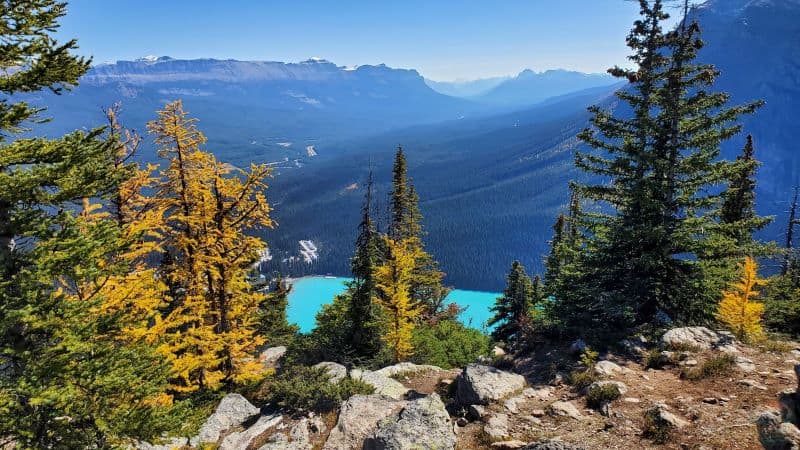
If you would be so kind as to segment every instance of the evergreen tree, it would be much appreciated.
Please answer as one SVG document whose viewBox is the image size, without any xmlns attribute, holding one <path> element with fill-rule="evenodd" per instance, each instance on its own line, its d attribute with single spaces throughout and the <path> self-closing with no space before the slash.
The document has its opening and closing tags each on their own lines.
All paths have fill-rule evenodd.
<svg viewBox="0 0 800 450">
<path fill-rule="evenodd" d="M 564 214 L 559 214 L 553 227 L 553 237 L 550 243 L 550 252 L 546 258 L 545 263 L 545 287 L 550 295 L 554 295 L 557 291 L 556 284 L 561 275 L 561 269 L 564 262 L 563 251 L 563 247 L 565 242 L 566 220 Z"/>
<path fill-rule="evenodd" d="M 488 326 L 497 326 L 492 332 L 492 337 L 497 341 L 510 343 L 516 340 L 521 330 L 521 325 L 529 321 L 534 302 L 535 295 L 540 296 L 538 292 L 534 293 L 534 284 L 526 273 L 523 265 L 518 261 L 514 261 L 507 277 L 507 285 L 502 296 L 498 298 L 491 310 L 495 314 L 488 320 Z M 536 290 L 540 289 L 537 277 Z"/>
<path fill-rule="evenodd" d="M 260 306 L 260 313 L 259 324 L 257 330 L 257 334 L 263 337 L 269 345 L 273 346 L 278 345 L 284 345 L 290 342 L 295 335 L 299 332 L 298 326 L 289 323 L 287 318 L 288 296 L 291 290 L 291 286 L 279 275 L 274 282 L 274 287 L 271 292 L 267 294 Z"/>
<path fill-rule="evenodd" d="M 782 264 L 781 273 L 784 276 L 790 273 L 791 269 L 796 265 L 797 257 L 794 247 L 794 229 L 796 224 L 800 223 L 797 218 L 798 194 L 800 190 L 799 188 L 795 188 L 793 198 L 790 207 L 786 230 L 785 253 L 784 259 Z"/>
<path fill-rule="evenodd" d="M 586 218 L 593 237 L 581 256 L 581 269 L 575 293 L 565 306 L 593 323 L 624 332 L 632 326 L 652 322 L 660 310 L 678 321 L 697 322 L 711 320 L 718 297 L 707 289 L 712 275 L 704 266 L 704 260 L 713 254 L 713 232 L 718 228 L 713 212 L 721 199 L 714 189 L 727 181 L 731 164 L 718 159 L 722 142 L 739 132 L 738 116 L 755 111 L 759 103 L 728 107 L 728 94 L 709 91 L 718 73 L 712 66 L 694 63 L 701 44 L 697 23 L 682 23 L 674 32 L 664 33 L 661 27 L 667 16 L 661 0 L 640 0 L 641 17 L 627 39 L 636 69 L 613 68 L 610 74 L 631 81 L 630 88 L 618 91 L 617 96 L 631 108 L 631 117 L 619 117 L 595 107 L 590 108 L 594 129 L 587 129 L 579 137 L 595 151 L 576 155 L 576 165 L 587 174 L 608 179 L 609 183 L 576 185 L 580 197 L 606 204 L 608 214 L 593 213 Z M 574 327 L 593 328 L 592 323 L 573 323 Z"/>
<path fill-rule="evenodd" d="M 758 253 L 758 247 L 753 240 L 753 233 L 764 228 L 771 220 L 771 218 L 758 217 L 755 210 L 755 189 L 756 185 L 755 174 L 759 164 L 754 155 L 754 148 L 752 136 L 748 134 L 745 146 L 741 155 L 737 157 L 736 163 L 731 166 L 732 175 L 727 189 L 723 195 L 723 200 L 720 215 L 720 219 L 725 234 L 733 240 L 733 246 L 737 253 L 750 254 Z M 735 256 L 741 258 L 741 254 Z"/>
<path fill-rule="evenodd" d="M 11 0 L 0 3 L 0 67 L 5 74 L 0 79 L 0 90 L 5 96 L 0 101 L 0 358 L 3 371 L 0 381 L 0 437 L 14 441 L 20 448 L 107 448 L 129 444 L 131 439 L 149 439 L 175 426 L 171 399 L 165 395 L 166 368 L 148 344 L 127 342 L 125 331 L 131 324 L 124 315 L 104 310 L 109 303 L 118 303 L 128 293 L 120 283 L 108 283 L 133 269 L 117 256 L 131 251 L 124 233 L 115 221 L 105 219 L 86 198 L 109 200 L 133 173 L 132 166 L 110 164 L 109 156 L 117 149 L 118 141 L 103 138 L 103 129 L 68 134 L 60 139 L 20 138 L 19 133 L 33 131 L 30 127 L 45 120 L 42 109 L 12 99 L 18 94 L 48 90 L 58 94 L 74 86 L 90 65 L 90 61 L 71 55 L 77 47 L 75 40 L 60 44 L 53 38 L 67 5 L 53 0 Z M 83 214 L 77 211 L 83 203 Z"/>
<path fill-rule="evenodd" d="M 353 354 L 359 359 L 364 360 L 376 357 L 379 353 L 382 346 L 379 310 L 373 302 L 376 295 L 376 282 L 374 276 L 376 268 L 379 262 L 379 236 L 372 218 L 373 179 L 371 170 L 367 182 L 358 235 L 355 246 L 355 253 L 351 262 L 353 281 L 349 283 L 348 290 L 350 303 L 349 308 L 351 329 L 350 344 Z"/>
<path fill-rule="evenodd" d="M 415 302 L 425 306 L 423 315 L 427 319 L 432 319 L 442 311 L 444 301 L 449 291 L 443 285 L 444 273 L 438 269 L 438 264 L 430 254 L 425 250 L 423 241 L 422 216 L 418 206 L 419 198 L 413 185 L 408 177 L 407 162 L 402 148 L 398 148 L 393 166 L 392 185 L 392 190 L 390 194 L 390 217 L 388 229 L 388 236 L 395 241 L 404 241 L 415 248 L 414 252 L 416 256 L 411 285 L 411 298 Z"/>
</svg>

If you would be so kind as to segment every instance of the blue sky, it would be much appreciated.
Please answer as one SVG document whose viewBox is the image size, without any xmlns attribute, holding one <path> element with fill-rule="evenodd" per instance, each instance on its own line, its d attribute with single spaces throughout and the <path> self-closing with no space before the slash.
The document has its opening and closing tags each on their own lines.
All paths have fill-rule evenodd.
<svg viewBox="0 0 800 450">
<path fill-rule="evenodd" d="M 257 1 L 253 0 L 72 0 L 59 33 L 60 38 L 77 37 L 81 48 L 80 53 L 93 56 L 96 63 L 154 55 L 166 55 L 178 58 L 198 58 L 205 57 L 296 62 L 313 57 L 322 57 L 340 65 L 385 64 L 394 67 L 413 68 L 433 80 L 473 79 L 490 76 L 514 74 L 525 68 L 537 70 L 560 68 L 601 73 L 613 64 L 625 64 L 626 49 L 624 39 L 638 11 L 637 3 L 624 0 L 381 0 L 366 1 L 334 0 Z"/>
</svg>

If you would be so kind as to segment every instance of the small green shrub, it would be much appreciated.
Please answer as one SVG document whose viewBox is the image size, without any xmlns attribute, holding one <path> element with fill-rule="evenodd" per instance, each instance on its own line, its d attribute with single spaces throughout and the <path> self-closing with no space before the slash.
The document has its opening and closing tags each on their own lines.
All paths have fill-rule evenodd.
<svg viewBox="0 0 800 450">
<path fill-rule="evenodd" d="M 412 344 L 414 348 L 414 354 L 410 360 L 418 364 L 428 364 L 438 366 L 447 369 L 464 366 L 475 361 L 480 356 L 488 355 L 490 348 L 490 337 L 480 331 L 466 326 L 455 320 L 442 320 L 431 326 L 421 326 L 414 329 L 412 339 Z"/>
<path fill-rule="evenodd" d="M 701 350 L 700 348 L 694 345 L 688 343 L 682 342 L 673 342 L 668 345 L 668 350 L 676 352 L 697 352 Z"/>
<path fill-rule="evenodd" d="M 645 419 L 643 436 L 658 444 L 664 444 L 670 441 L 674 427 L 669 423 L 660 419 L 656 413 L 652 410 L 645 413 Z"/>
<path fill-rule="evenodd" d="M 576 391 L 580 391 L 586 388 L 596 381 L 600 378 L 593 372 L 593 367 L 589 367 L 588 369 L 580 369 L 572 371 L 569 376 L 569 383 Z"/>
<path fill-rule="evenodd" d="M 594 366 L 598 362 L 599 352 L 593 350 L 588 346 L 586 346 L 585 349 L 580 356 L 580 363 L 584 366 L 590 368 Z"/>
<path fill-rule="evenodd" d="M 327 412 L 336 409 L 341 402 L 356 394 L 370 394 L 374 393 L 374 388 L 360 380 L 356 380 L 346 377 L 336 384 L 332 383 L 326 369 L 303 366 L 294 366 L 279 374 L 266 388 L 265 401 L 293 411 L 304 411 Z"/>
<path fill-rule="evenodd" d="M 587 405 L 592 408 L 596 409 L 600 408 L 604 405 L 620 398 L 621 397 L 621 393 L 616 385 L 612 383 L 607 383 L 591 386 L 587 393 L 586 397 Z"/>
<path fill-rule="evenodd" d="M 773 339 L 766 339 L 759 344 L 759 347 L 765 351 L 780 354 L 787 353 L 795 348 L 795 345 L 789 342 Z"/>
<path fill-rule="evenodd" d="M 665 354 L 662 350 L 655 348 L 648 351 L 643 358 L 643 364 L 646 368 L 661 369 L 666 366 L 675 365 L 677 361 L 675 356 L 669 356 L 669 354 Z"/>
<path fill-rule="evenodd" d="M 693 368 L 685 368 L 681 373 L 682 378 L 690 380 L 698 380 L 715 377 L 724 376 L 731 373 L 735 365 L 736 359 L 733 355 L 727 354 L 723 354 L 711 358 L 703 362 L 700 366 Z"/>
</svg>

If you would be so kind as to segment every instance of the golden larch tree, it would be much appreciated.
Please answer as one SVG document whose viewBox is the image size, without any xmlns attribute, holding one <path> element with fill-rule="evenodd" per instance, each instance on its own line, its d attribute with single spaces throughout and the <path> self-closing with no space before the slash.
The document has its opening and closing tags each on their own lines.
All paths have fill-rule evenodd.
<svg viewBox="0 0 800 450">
<path fill-rule="evenodd" d="M 410 294 L 410 290 L 416 261 L 418 257 L 418 247 L 405 240 L 398 241 L 385 236 L 384 245 L 387 250 L 386 261 L 375 269 L 375 277 L 378 294 L 375 298 L 375 302 L 381 306 L 385 312 L 386 324 L 386 330 L 383 339 L 392 350 L 395 362 L 403 361 L 413 354 L 411 339 L 416 320 L 423 310 L 424 306 L 413 301 Z"/>
<path fill-rule="evenodd" d="M 129 269 L 109 277 L 103 284 L 104 301 L 98 312 L 104 314 L 116 314 L 124 316 L 126 338 L 133 340 L 145 339 L 148 344 L 156 343 L 160 329 L 151 326 L 167 298 L 167 285 L 156 275 L 156 271 L 148 262 L 148 258 L 163 251 L 161 246 L 164 214 L 157 197 L 145 195 L 145 190 L 152 190 L 157 186 L 156 165 L 148 164 L 143 167 L 133 160 L 141 142 L 141 137 L 122 126 L 118 118 L 120 109 L 118 104 L 106 110 L 108 122 L 106 139 L 110 144 L 109 162 L 116 170 L 129 172 L 129 177 L 122 181 L 112 195 L 103 217 L 114 221 L 120 231 L 121 251 L 110 257 L 116 262 L 124 265 Z M 92 212 L 97 218 L 102 213 Z"/>
<path fill-rule="evenodd" d="M 165 336 L 161 349 L 173 365 L 175 377 L 174 390 L 188 392 L 204 388 L 214 389 L 222 383 L 241 382 L 258 378 L 263 372 L 254 355 L 256 348 L 264 342 L 256 333 L 258 307 L 264 298 L 263 294 L 254 292 L 246 278 L 251 265 L 265 245 L 262 239 L 246 234 L 255 229 L 273 226 L 269 205 L 264 194 L 270 170 L 266 165 L 253 165 L 246 171 L 218 162 L 212 154 L 201 149 L 207 138 L 196 128 L 196 119 L 189 118 L 180 101 L 175 101 L 158 112 L 159 118 L 147 126 L 159 147 L 159 156 L 169 162 L 162 173 L 157 195 L 165 215 L 163 248 L 170 254 L 171 265 L 161 273 L 175 294 L 156 326 Z"/>
<path fill-rule="evenodd" d="M 718 307 L 717 318 L 724 324 L 740 339 L 747 341 L 757 339 L 763 335 L 763 330 L 761 322 L 764 309 L 764 305 L 754 300 L 759 294 L 756 288 L 764 284 L 765 280 L 758 278 L 757 269 L 757 264 L 753 258 L 747 256 L 741 266 L 742 275 L 740 279 L 732 283 L 729 290 L 723 291 L 723 298 Z"/>
</svg>

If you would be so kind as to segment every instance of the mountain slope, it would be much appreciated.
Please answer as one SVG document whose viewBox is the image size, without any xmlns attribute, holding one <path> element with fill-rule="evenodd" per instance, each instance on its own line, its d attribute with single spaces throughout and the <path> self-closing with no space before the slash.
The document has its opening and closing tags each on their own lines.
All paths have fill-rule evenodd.
<svg viewBox="0 0 800 450">
<path fill-rule="evenodd" d="M 467 81 L 437 81 L 426 79 L 426 84 L 436 91 L 443 94 L 456 97 L 461 97 L 466 98 L 481 95 L 485 93 L 511 78 L 506 76 L 504 77 L 493 77 Z"/>
<path fill-rule="evenodd" d="M 183 60 L 161 57 L 94 66 L 76 89 L 62 96 L 43 95 L 31 98 L 34 103 L 48 105 L 50 115 L 60 119 L 48 125 L 51 132 L 59 134 L 75 127 L 103 124 L 102 109 L 117 101 L 122 102 L 125 123 L 140 130 L 166 102 L 180 98 L 189 112 L 200 119 L 203 129 L 224 157 L 242 161 L 246 159 L 273 160 L 302 158 L 309 144 L 319 146 L 326 141 L 365 135 L 400 127 L 451 119 L 477 113 L 481 107 L 466 100 L 442 95 L 430 89 L 416 71 L 389 68 L 383 65 L 345 68 L 323 60 L 310 60 L 299 63 L 289 63 L 206 59 Z"/>
<path fill-rule="evenodd" d="M 523 107 L 533 105 L 546 99 L 590 88 L 611 85 L 618 81 L 606 74 L 591 74 L 562 70 L 550 70 L 538 73 L 528 69 L 523 71 L 516 76 L 501 83 L 487 92 L 472 98 L 475 100 L 486 104 L 509 107 Z"/>
<path fill-rule="evenodd" d="M 465 288 L 496 290 L 503 287 L 503 275 L 512 259 L 521 259 L 533 272 L 539 272 L 551 233 L 550 225 L 567 198 L 567 182 L 577 175 L 571 165 L 576 133 L 587 125 L 584 106 L 599 102 L 606 107 L 614 107 L 614 100 L 607 97 L 612 87 L 582 96 L 576 94 L 516 113 L 410 129 L 369 140 L 348 144 L 348 157 L 315 165 L 313 195 L 321 195 L 312 201 L 299 192 L 288 192 L 284 213 L 285 237 L 300 232 L 320 240 L 323 256 L 318 266 L 306 270 L 346 274 L 359 197 L 358 182 L 364 179 L 369 161 L 375 166 L 384 195 L 388 185 L 387 177 L 392 149 L 402 142 L 409 155 L 412 175 L 421 197 L 429 246 L 448 274 L 447 282 Z M 776 215 L 776 220 L 760 237 L 771 240 L 781 240 L 791 190 L 800 178 L 800 155 L 795 148 L 800 136 L 795 117 L 800 103 L 800 0 L 713 0 L 690 13 L 700 21 L 706 46 L 700 53 L 700 61 L 713 63 L 722 73 L 714 89 L 729 92 L 735 104 L 764 98 L 766 105 L 752 117 L 745 118 L 743 134 L 730 140 L 723 149 L 724 157 L 735 158 L 744 144 L 744 133 L 754 134 L 757 157 L 764 163 L 759 170 L 757 208 L 761 214 Z M 316 227 L 303 210 L 311 211 L 322 224 Z"/>
</svg>

